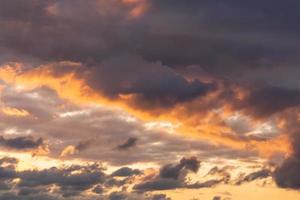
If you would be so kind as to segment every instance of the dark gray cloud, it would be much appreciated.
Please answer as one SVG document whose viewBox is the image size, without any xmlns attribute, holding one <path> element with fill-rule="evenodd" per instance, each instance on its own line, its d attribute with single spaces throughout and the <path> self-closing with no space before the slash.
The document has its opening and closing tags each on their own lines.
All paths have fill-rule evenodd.
<svg viewBox="0 0 300 200">
<path fill-rule="evenodd" d="M 252 90 L 248 98 L 245 99 L 245 103 L 244 101 L 241 106 L 246 109 L 252 114 L 259 117 L 268 117 L 275 113 L 284 111 L 285 109 L 295 107 L 300 105 L 300 90 L 295 90 L 283 88 L 275 87 L 268 87 L 266 88 L 260 88 Z"/>
<path fill-rule="evenodd" d="M 15 158 L 11 157 L 4 157 L 0 159 L 0 165 L 7 164 L 16 165 L 18 162 L 19 161 Z"/>
<path fill-rule="evenodd" d="M 84 141 L 80 141 L 75 147 L 76 150 L 80 152 L 85 150 L 89 148 L 92 144 L 93 143 L 92 140 L 88 140 Z"/>
<path fill-rule="evenodd" d="M 127 199 L 127 195 L 120 192 L 113 192 L 109 195 L 108 199 L 111 200 L 126 200 Z"/>
<path fill-rule="evenodd" d="M 44 145 L 44 142 L 42 138 L 36 139 L 36 141 L 33 137 L 29 136 L 24 136 L 12 138 L 5 138 L 2 136 L 0 136 L 0 146 L 7 148 L 19 150 L 30 149 L 35 149 L 39 147 Z"/>
<path fill-rule="evenodd" d="M 120 0 L 43 0 L 2 0 L 0 8 L 0 65 L 12 61 L 23 61 L 27 67 L 51 62 L 56 70 L 54 76 L 58 77 L 67 71 L 65 66 L 58 65 L 59 61 L 65 60 L 81 62 L 81 69 L 75 72 L 79 78 L 84 78 L 89 86 L 109 98 L 116 99 L 126 96 L 131 98 L 130 107 L 150 110 L 172 108 L 176 105 L 199 99 L 218 89 L 216 82 L 222 80 L 226 91 L 208 104 L 203 103 L 198 109 L 191 108 L 189 112 L 198 114 L 202 110 L 217 109 L 229 101 L 235 109 L 244 111 L 247 115 L 266 118 L 290 108 L 296 109 L 300 103 L 299 80 L 299 39 L 300 27 L 298 22 L 300 10 L 299 3 L 293 0 L 255 0 L 246 2 L 230 0 L 225 1 L 213 0 L 191 0 L 187 3 L 183 1 L 165 0 L 151 0 L 149 10 L 136 18 L 130 18 L 129 14 L 134 5 L 126 5 Z M 1 103 L 13 107 L 27 110 L 31 115 L 20 119 L 1 114 L 0 130 L 15 128 L 17 134 L 21 135 L 28 131 L 37 137 L 44 136 L 51 139 L 54 155 L 61 150 L 61 145 L 78 144 L 74 147 L 81 152 L 80 156 L 87 158 L 100 159 L 116 164 L 154 161 L 160 163 L 166 163 L 192 149 L 204 158 L 211 156 L 238 157 L 246 157 L 254 154 L 244 151 L 237 151 L 221 146 L 217 146 L 168 135 L 162 135 L 158 132 L 147 130 L 137 123 L 128 123 L 108 111 L 95 111 L 66 118 L 58 108 L 68 111 L 77 110 L 64 101 L 52 101 L 58 97 L 45 89 L 40 89 L 38 93 L 44 98 L 39 98 L 36 91 L 15 96 L 14 91 L 1 91 Z M 58 170 L 40 172 L 32 171 L 16 175 L 13 167 L 15 163 L 7 159 L 0 162 L 11 164 L 10 168 L 1 169 L 2 177 L 29 176 L 32 182 L 22 178 L 23 187 L 39 185 L 57 184 L 65 190 L 64 196 L 71 196 L 99 182 L 86 174 L 82 177 L 66 177 L 67 172 Z M 299 126 L 298 122 L 287 129 L 295 152 L 275 172 L 274 176 L 279 187 L 300 188 L 297 173 L 299 169 L 299 131 L 294 131 L 293 127 Z M 156 180 L 136 187 L 144 188 L 169 187 L 189 187 L 179 178 L 189 171 L 196 172 L 200 166 L 198 162 L 183 159 L 179 164 L 167 165 L 162 168 Z M 11 138 L 0 136 L 0 143 L 2 147 L 21 150 L 38 148 L 44 144 L 43 139 L 34 139 L 30 137 L 21 137 Z M 236 82 L 242 85 L 250 83 L 249 96 L 242 102 L 237 101 L 229 88 L 231 84 Z M 270 175 L 267 171 L 247 175 L 243 181 L 253 181 L 258 177 Z M 216 179 L 209 182 L 197 183 L 193 187 L 211 186 L 225 179 Z M 31 176 L 47 176 L 48 172 L 53 177 L 60 177 L 54 180 L 45 179 L 43 183 Z M 112 147 L 131 150 L 134 145 L 137 151 L 111 151 Z M 29 198 L 7 193 L 6 199 Z M 213 78 L 213 84 L 199 79 L 206 75 Z M 78 179 L 86 179 L 92 182 L 76 186 Z M 130 169 L 118 171 L 119 175 L 133 173 Z M 24 196 L 32 192 L 23 188 L 19 195 Z M 97 145 L 93 145 L 85 139 L 88 134 Z M 260 140 L 257 138 L 240 138 L 242 140 Z M 41 199 L 36 193 L 35 199 Z"/>
<path fill-rule="evenodd" d="M 1 7 L 0 23 L 3 28 L 0 32 L 0 38 L 3 54 L 13 54 L 4 61 L 27 57 L 36 58 L 37 62 L 66 60 L 79 61 L 97 68 L 121 55 L 136 55 L 145 59 L 146 63 L 161 62 L 163 66 L 168 66 L 174 69 L 195 65 L 201 71 L 205 71 L 234 80 L 265 81 L 276 85 L 276 80 L 282 80 L 281 84 L 290 86 L 291 80 L 279 78 L 283 74 L 296 72 L 299 61 L 298 55 L 300 50 L 297 44 L 298 39 L 299 27 L 296 20 L 299 16 L 299 7 L 296 1 L 290 0 L 284 2 L 277 0 L 272 2 L 268 0 L 260 1 L 256 0 L 249 3 L 242 3 L 234 1 L 200 1 L 192 0 L 188 4 L 169 1 L 154 0 L 150 1 L 150 10 L 134 20 L 127 19 L 132 6 L 124 5 L 120 0 L 106 1 L 91 0 L 87 2 L 82 0 L 70 1 L 49 0 L 41 2 L 36 1 L 4 0 Z M 201 94 L 203 91 L 203 84 L 195 83 L 186 88 L 187 83 L 177 80 L 174 84 L 181 89 L 175 97 L 187 98 L 189 93 L 192 98 L 202 87 Z M 117 90 L 124 92 L 142 90 L 136 87 L 126 88 L 122 87 Z M 105 72 L 109 77 L 117 76 L 105 67 L 98 71 Z M 104 87 L 105 91 L 113 96 L 115 91 L 111 91 Z M 297 77 L 291 75 L 293 84 Z M 123 62 L 125 66 L 132 63 Z M 274 74 L 270 77 L 269 70 Z M 146 73 L 150 71 L 140 70 Z M 136 74 L 136 70 L 130 73 Z M 120 74 L 126 75 L 125 71 Z"/>
<path fill-rule="evenodd" d="M 16 173 L 15 169 L 12 167 L 0 167 L 0 173 L 1 177 L 0 179 L 5 179 L 3 180 L 8 179 L 15 178 L 17 174 Z"/>
<path fill-rule="evenodd" d="M 157 194 L 153 195 L 153 196 L 151 200 L 171 200 L 171 198 L 169 198 L 164 194 Z"/>
<path fill-rule="evenodd" d="M 150 180 L 145 180 L 145 181 L 134 186 L 134 190 L 139 191 L 144 191 L 142 192 L 148 191 L 169 190 L 181 188 L 195 189 L 204 188 L 208 188 L 213 187 L 225 181 L 224 179 L 216 180 L 210 180 L 202 182 L 190 183 L 186 180 L 186 176 L 188 175 L 188 171 L 197 172 L 200 166 L 200 162 L 194 157 L 190 158 L 184 158 L 180 160 L 179 164 L 169 164 L 161 167 L 159 174 Z"/>
<path fill-rule="evenodd" d="M 251 173 L 241 179 L 236 182 L 237 185 L 244 184 L 242 183 L 248 182 L 252 182 L 252 181 L 260 179 L 264 179 L 272 176 L 272 172 L 270 170 L 266 169 L 262 169 L 262 170 L 254 172 Z"/>
<path fill-rule="evenodd" d="M 284 188 L 299 189 L 300 187 L 300 183 L 298 173 L 299 168 L 300 170 L 300 162 L 299 158 L 295 157 L 291 157 L 284 161 L 284 162 L 281 166 L 276 169 L 275 174 L 275 179 L 278 186 Z"/>
<path fill-rule="evenodd" d="M 171 200 L 171 198 L 168 198 L 167 195 L 161 194 L 149 194 L 145 195 L 141 194 L 137 194 L 124 192 L 112 192 L 107 198 L 107 200 Z"/>
<path fill-rule="evenodd" d="M 50 195 L 46 194 L 34 194 L 26 196 L 19 195 L 14 193 L 8 193 L 10 192 L 2 194 L 1 193 L 0 197 L 7 200 L 34 200 L 32 199 L 37 200 L 58 200 L 58 199 L 60 200 L 60 198 L 54 197 Z"/>
<path fill-rule="evenodd" d="M 133 106 L 150 109 L 171 107 L 175 104 L 189 101 L 215 90 L 215 84 L 210 84 L 196 80 L 189 80 L 182 76 L 192 65 L 198 75 L 208 74 L 225 79 L 232 82 L 246 81 L 264 83 L 284 87 L 258 90 L 242 105 L 251 108 L 257 108 L 255 114 L 261 116 L 268 116 L 283 109 L 299 105 L 298 91 L 284 90 L 285 87 L 295 87 L 298 80 L 293 74 L 297 74 L 297 66 L 300 61 L 297 55 L 300 50 L 297 44 L 299 28 L 296 22 L 299 6 L 294 1 L 290 0 L 284 3 L 278 0 L 272 3 L 272 9 L 268 0 L 260 1 L 255 0 L 250 3 L 241 3 L 233 1 L 197 1 L 193 0 L 188 4 L 157 0 L 150 1 L 150 10 L 134 20 L 127 18 L 132 6 L 124 5 L 121 0 L 114 0 L 109 2 L 92 0 L 87 2 L 80 0 L 73 1 L 67 0 L 60 1 L 50 0 L 40 2 L 32 0 L 24 2 L 5 0 L 1 8 L 0 21 L 3 28 L 0 32 L 0 39 L 4 52 L 14 52 L 18 58 L 25 57 L 35 57 L 37 61 L 32 63 L 54 62 L 63 60 L 80 61 L 90 73 L 87 79 L 90 86 L 111 98 L 117 98 L 121 95 L 133 95 Z M 278 99 L 271 104 L 267 104 L 263 100 L 266 96 Z M 292 80 L 279 78 L 283 74 L 289 74 Z M 78 73 L 83 74 L 83 70 Z"/>
<path fill-rule="evenodd" d="M 166 44 L 170 44 L 170 50 L 168 55 L 165 47 L 154 55 L 158 57 L 161 55 L 166 62 L 171 63 L 198 64 L 212 70 L 218 70 L 226 73 L 230 68 L 241 71 L 237 68 L 244 66 L 252 67 L 276 61 L 285 57 L 289 56 L 283 49 L 293 49 L 295 52 L 295 47 L 290 40 L 297 40 L 295 33 L 300 30 L 295 21 L 298 15 L 299 7 L 295 1 L 289 1 L 283 4 L 281 1 L 251 1 L 251 3 L 244 3 L 233 1 L 192 1 L 188 4 L 182 2 L 178 3 L 156 0 L 154 3 L 155 7 L 153 12 L 149 15 L 158 21 L 152 26 L 166 25 L 161 34 L 157 33 L 158 37 L 162 35 L 166 41 L 160 40 L 162 48 Z M 278 40 L 280 30 L 285 30 L 281 39 L 285 38 L 284 42 Z M 171 43 L 175 39 L 177 35 L 177 43 Z M 190 48 L 179 48 L 184 45 Z M 274 57 L 280 54 L 280 59 Z M 184 23 L 178 25 L 179 21 Z M 277 14 L 282 12 L 282 16 Z M 283 11 L 282 6 L 286 7 Z M 272 2 L 272 9 L 270 6 Z"/>
<path fill-rule="evenodd" d="M 224 180 L 223 179 L 217 180 L 214 179 L 202 182 L 192 183 L 192 184 L 184 182 L 184 180 L 173 179 L 169 178 L 156 178 L 156 179 L 149 181 L 148 181 L 135 185 L 134 188 L 137 191 L 144 191 L 142 192 L 149 191 L 153 191 L 168 190 L 181 189 L 179 188 L 192 189 L 211 188 L 220 184 L 224 182 Z"/>
<path fill-rule="evenodd" d="M 216 166 L 212 168 L 211 168 L 207 174 L 208 175 L 219 175 L 224 176 L 228 175 L 231 170 L 235 168 L 234 166 L 225 166 L 221 168 Z"/>
<path fill-rule="evenodd" d="M 16 158 L 8 157 L 1 158 L 0 175 L 0 199 L 32 200 L 33 199 L 47 199 L 65 200 L 69 199 L 80 200 L 91 200 L 96 198 L 106 200 L 112 199 L 141 200 L 171 200 L 166 195 L 162 194 L 141 193 L 131 192 L 127 192 L 127 186 L 134 183 L 132 177 L 137 175 L 141 175 L 141 171 L 137 170 L 133 170 L 125 167 L 120 168 L 113 174 L 118 177 L 118 180 L 110 177 L 113 176 L 104 173 L 102 167 L 97 163 L 86 165 L 76 165 L 56 167 L 52 167 L 45 169 L 23 170 L 16 170 L 15 164 L 19 162 Z M 113 188 L 120 190 L 109 193 Z M 12 181 L 16 179 L 20 180 L 17 183 Z M 84 193 L 88 190 L 92 192 L 88 194 Z M 127 174 L 129 170 L 131 174 Z M 56 185 L 55 189 L 52 188 Z"/>
<path fill-rule="evenodd" d="M 295 110 L 297 111 L 295 112 L 292 111 L 287 113 L 282 117 L 285 121 L 285 129 L 287 132 L 289 136 L 291 142 L 292 148 L 292 154 L 279 166 L 276 169 L 273 176 L 275 181 L 279 187 L 286 188 L 296 189 L 300 189 L 299 173 L 298 172 L 300 169 L 300 139 L 299 135 L 300 131 L 299 126 L 299 120 L 298 116 L 299 110 Z"/>
<path fill-rule="evenodd" d="M 3 46 L 28 55 L 33 55 L 42 59 L 86 60 L 92 59 L 97 61 L 104 58 L 124 53 L 137 53 L 150 60 L 159 60 L 168 65 L 187 65 L 196 64 L 210 71 L 225 73 L 240 73 L 245 66 L 249 68 L 265 66 L 274 66 L 278 63 L 291 64 L 299 63 L 298 54 L 300 49 L 295 43 L 298 39 L 299 27 L 296 20 L 299 16 L 299 7 L 296 1 L 290 0 L 284 2 L 277 0 L 272 2 L 268 0 L 261 1 L 257 0 L 245 3 L 233 1 L 201 1 L 191 0 L 189 4 L 170 1 L 154 0 L 150 2 L 151 10 L 135 20 L 128 20 L 128 13 L 132 7 L 123 5 L 121 1 L 115 0 L 108 2 L 95 0 L 87 2 L 80 0 L 73 1 L 67 0 L 59 1 L 55 0 L 39 2 L 32 0 L 24 2 L 17 0 L 5 0 L 1 9 L 1 22 L 4 27 L 0 33 Z M 65 34 L 69 37 L 61 37 Z"/>
<path fill-rule="evenodd" d="M 126 177 L 134 175 L 137 175 L 143 173 L 140 170 L 136 169 L 132 169 L 128 167 L 125 167 L 121 168 L 113 172 L 111 175 L 111 176 L 115 177 L 113 176 L 122 177 Z"/>
<path fill-rule="evenodd" d="M 193 158 L 185 158 L 181 159 L 179 164 L 173 165 L 174 164 L 170 164 L 163 166 L 160 170 L 160 177 L 165 178 L 178 179 L 178 178 L 180 174 L 183 170 L 189 170 L 196 173 L 198 170 L 200 166 L 200 161 L 195 157 L 191 157 Z"/>
<path fill-rule="evenodd" d="M 134 137 L 129 137 L 131 138 L 128 138 L 125 142 L 121 144 L 116 147 L 118 150 L 125 150 L 133 147 L 136 146 L 138 139 Z"/>
<path fill-rule="evenodd" d="M 138 191 L 152 191 L 165 190 L 169 190 L 181 188 L 183 187 L 183 185 L 180 181 L 175 179 L 164 178 L 162 179 L 156 179 L 154 180 L 141 183 L 134 186 L 134 189 Z"/>
<path fill-rule="evenodd" d="M 91 87 L 101 91 L 110 97 L 118 97 L 118 95 L 128 95 L 130 94 L 135 95 L 133 104 L 143 108 L 170 107 L 177 103 L 188 101 L 204 95 L 216 87 L 212 84 L 207 84 L 196 80 L 192 81 L 189 81 L 172 70 L 158 62 L 148 62 L 137 56 L 121 56 L 103 62 L 99 66 L 93 67 L 91 74 L 88 79 L 88 83 Z"/>
<path fill-rule="evenodd" d="M 48 169 L 40 170 L 33 170 L 17 171 L 14 165 L 6 165 L 0 167 L 1 180 L 4 183 L 10 183 L 14 179 L 18 178 L 20 181 L 16 184 L 11 184 L 8 189 L 13 191 L 17 191 L 17 194 L 13 193 L 6 193 L 4 194 L 0 192 L 0 198 L 4 198 L 8 195 L 8 200 L 10 196 L 15 196 L 15 199 L 41 199 L 42 195 L 46 198 L 52 199 L 52 195 L 49 189 L 50 186 L 55 185 L 59 188 L 57 192 L 56 196 L 66 197 L 73 196 L 79 196 L 81 192 L 92 188 L 94 185 L 103 183 L 106 175 L 102 171 L 102 170 L 98 165 L 94 164 L 95 165 L 84 166 L 74 165 L 69 167 L 59 168 L 53 167 Z M 3 158 L 8 162 L 12 163 L 12 159 Z M 53 199 L 56 199 L 53 195 Z"/>
<path fill-rule="evenodd" d="M 104 178 L 104 174 L 99 166 L 95 165 L 89 166 L 72 166 L 69 168 L 63 169 L 55 168 L 55 167 L 48 169 L 42 170 L 24 171 L 18 174 L 21 179 L 19 186 L 31 186 L 48 185 L 55 184 L 62 187 L 62 188 L 66 188 L 71 187 L 78 190 L 83 190 L 87 189 L 93 185 L 97 183 L 102 182 Z M 70 176 L 71 173 L 78 170 L 82 171 L 81 173 Z"/>
<path fill-rule="evenodd" d="M 212 179 L 213 180 L 209 180 L 204 182 L 199 182 L 192 184 L 187 185 L 184 187 L 192 189 L 206 188 L 210 188 L 215 186 L 223 182 L 223 179 L 218 180 Z"/>
</svg>

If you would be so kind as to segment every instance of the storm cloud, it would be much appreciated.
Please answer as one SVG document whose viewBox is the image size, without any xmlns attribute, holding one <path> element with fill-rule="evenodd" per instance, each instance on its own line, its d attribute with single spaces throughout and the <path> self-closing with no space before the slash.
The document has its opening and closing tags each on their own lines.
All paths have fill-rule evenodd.
<svg viewBox="0 0 300 200">
<path fill-rule="evenodd" d="M 278 187 L 299 189 L 300 151 L 299 124 L 300 114 L 300 96 L 299 65 L 300 3 L 294 0 L 254 0 L 250 1 L 222 0 L 191 0 L 187 1 L 157 0 L 2 0 L 0 7 L 0 154 L 7 157 L 0 158 L 0 198 L 29 200 L 34 199 L 63 199 L 88 200 L 92 199 L 169 200 L 166 194 L 154 194 L 150 192 L 178 189 L 187 190 L 216 187 L 221 184 L 231 184 L 237 188 L 242 184 L 272 177 Z M 271 166 L 265 165 L 267 159 L 280 154 L 282 158 Z M 248 171 L 236 179 L 234 171 L 249 169 L 254 162 L 255 170 Z M 73 164 L 64 166 L 57 166 L 62 162 Z M 24 161 L 16 159 L 11 155 L 22 157 Z M 52 160 L 54 166 L 43 163 Z M 204 170 L 206 175 L 202 177 L 199 170 Z M 238 168 L 241 162 L 246 168 Z M 222 199 L 217 193 L 214 199 Z"/>
</svg>

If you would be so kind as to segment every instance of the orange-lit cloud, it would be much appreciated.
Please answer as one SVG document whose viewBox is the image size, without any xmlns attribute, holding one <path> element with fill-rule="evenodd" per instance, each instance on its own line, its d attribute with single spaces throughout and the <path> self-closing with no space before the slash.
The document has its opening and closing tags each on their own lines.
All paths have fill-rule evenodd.
<svg viewBox="0 0 300 200">
<path fill-rule="evenodd" d="M 62 157 L 69 156 L 70 155 L 74 155 L 76 152 L 76 147 L 71 145 L 70 145 L 65 148 L 63 150 L 60 155 Z"/>
<path fill-rule="evenodd" d="M 174 131 L 188 137 L 192 137 L 206 140 L 217 145 L 223 145 L 238 149 L 245 150 L 258 151 L 261 155 L 268 156 L 276 152 L 289 152 L 289 144 L 284 137 L 275 138 L 267 141 L 243 140 L 232 135 L 232 129 L 224 123 L 224 119 L 232 114 L 233 110 L 228 102 L 224 101 L 218 112 L 214 108 L 210 108 L 210 104 L 217 98 L 221 91 L 214 92 L 200 99 L 196 99 L 190 102 L 176 105 L 172 109 L 155 108 L 151 111 L 141 109 L 137 109 L 134 103 L 135 98 L 135 94 L 127 95 L 120 95 L 119 98 L 113 99 L 107 97 L 99 91 L 95 91 L 87 85 L 85 79 L 77 75 L 76 70 L 80 70 L 80 63 L 70 62 L 59 62 L 40 66 L 40 67 L 22 71 L 20 64 L 5 66 L 0 69 L 0 78 L 8 84 L 13 84 L 21 87 L 25 90 L 45 86 L 55 90 L 60 97 L 78 104 L 99 104 L 122 109 L 142 120 L 149 121 L 166 121 L 174 125 Z M 246 97 L 242 89 L 237 89 L 237 97 L 241 99 Z M 61 155 L 74 154 L 74 150 L 70 148 L 66 148 Z M 191 112 L 195 106 L 196 109 L 204 112 Z M 25 112 L 13 110 L 17 113 L 25 114 Z"/>
<path fill-rule="evenodd" d="M 3 109 L 2 107 L 2 112 L 6 115 L 12 116 L 21 117 L 29 116 L 30 114 L 29 112 L 23 109 L 14 108 L 10 107 L 4 107 Z"/>
<path fill-rule="evenodd" d="M 136 18 L 141 16 L 148 10 L 150 6 L 148 0 L 122 0 L 122 1 L 125 5 L 132 6 L 131 11 L 130 9 L 129 17 L 132 18 Z"/>
</svg>

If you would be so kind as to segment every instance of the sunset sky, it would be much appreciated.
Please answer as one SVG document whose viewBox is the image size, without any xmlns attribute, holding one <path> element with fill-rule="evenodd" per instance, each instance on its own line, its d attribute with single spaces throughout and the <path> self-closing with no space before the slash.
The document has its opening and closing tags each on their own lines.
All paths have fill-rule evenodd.
<svg viewBox="0 0 300 200">
<path fill-rule="evenodd" d="M 300 1 L 295 0 L 76 0 L 0 0 L 0 200 L 285 200 L 300 200 L 300 179 Z"/>
</svg>

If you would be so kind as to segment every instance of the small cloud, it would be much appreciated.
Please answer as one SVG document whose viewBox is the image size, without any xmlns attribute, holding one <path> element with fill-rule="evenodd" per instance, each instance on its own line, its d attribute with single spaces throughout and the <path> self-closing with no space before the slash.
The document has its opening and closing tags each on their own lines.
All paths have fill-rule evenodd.
<svg viewBox="0 0 300 200">
<path fill-rule="evenodd" d="M 129 176 L 141 174 L 141 171 L 137 169 L 132 169 L 128 167 L 125 167 L 121 168 L 112 173 L 111 176 L 123 177 L 127 177 Z"/>
<path fill-rule="evenodd" d="M 45 144 L 42 138 L 36 139 L 36 141 L 33 137 L 29 136 L 25 136 L 13 138 L 5 138 L 2 136 L 0 136 L 0 146 L 7 148 L 18 150 L 31 149 L 37 149 Z"/>
<path fill-rule="evenodd" d="M 25 117 L 30 115 L 31 114 L 27 111 L 23 109 L 14 108 L 10 107 L 4 107 L 6 108 L 2 108 L 2 111 L 5 115 L 19 117 Z"/>
<path fill-rule="evenodd" d="M 116 149 L 121 150 L 126 150 L 132 147 L 136 146 L 138 139 L 134 137 L 131 137 L 127 139 L 124 143 L 117 146 Z"/>
<path fill-rule="evenodd" d="M 64 157 L 76 154 L 77 153 L 85 150 L 89 148 L 92 143 L 91 139 L 86 141 L 80 141 L 76 146 L 70 145 L 63 149 L 60 155 L 60 157 Z"/>
</svg>

